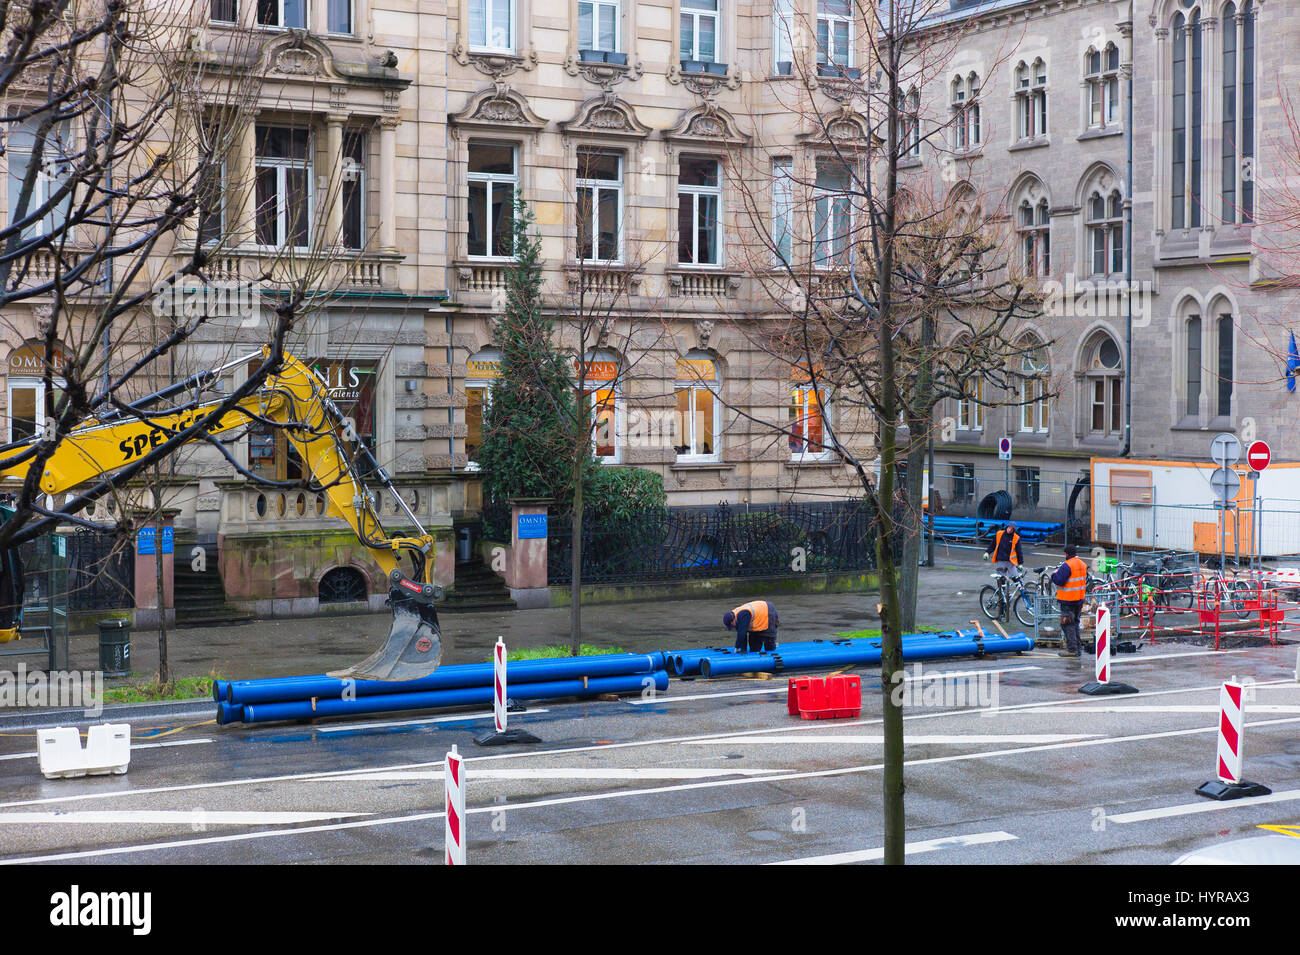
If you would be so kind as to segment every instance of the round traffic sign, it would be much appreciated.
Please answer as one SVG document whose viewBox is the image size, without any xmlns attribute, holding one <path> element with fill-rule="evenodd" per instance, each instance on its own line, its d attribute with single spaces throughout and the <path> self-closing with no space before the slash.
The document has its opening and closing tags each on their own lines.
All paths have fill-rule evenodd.
<svg viewBox="0 0 1300 955">
<path fill-rule="evenodd" d="M 1247 462 L 1251 469 L 1257 472 L 1263 472 L 1271 462 L 1271 450 L 1268 444 L 1261 440 L 1257 440 L 1248 447 L 1247 454 Z"/>
<path fill-rule="evenodd" d="M 1242 445 L 1235 435 L 1225 432 L 1217 435 L 1212 439 L 1210 452 L 1212 461 L 1221 467 L 1225 468 L 1234 464 L 1239 460 Z"/>
<path fill-rule="evenodd" d="M 1211 486 L 1219 500 L 1225 502 L 1235 499 L 1240 489 L 1241 481 L 1235 471 L 1225 467 L 1219 467 L 1211 474 Z"/>
<path fill-rule="evenodd" d="M 1000 438 L 999 449 L 1001 453 L 1006 454 L 1011 451 L 1011 440 L 1006 437 Z"/>
</svg>

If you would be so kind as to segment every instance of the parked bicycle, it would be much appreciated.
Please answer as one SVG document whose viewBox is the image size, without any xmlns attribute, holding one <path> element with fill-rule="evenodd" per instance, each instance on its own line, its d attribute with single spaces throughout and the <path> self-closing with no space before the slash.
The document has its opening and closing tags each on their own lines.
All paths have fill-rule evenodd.
<svg viewBox="0 0 1300 955">
<path fill-rule="evenodd" d="M 1000 573 L 991 574 L 995 583 L 981 587 L 979 598 L 981 610 L 989 619 L 1010 622 L 1010 613 L 1013 609 L 1016 617 L 1023 626 L 1033 626 L 1036 620 L 1035 605 L 1035 595 L 1039 593 L 1051 593 L 1050 568 L 1027 569 L 1027 573 L 1037 575 L 1036 580 L 1028 580 L 1023 576 L 1014 579 Z"/>
<path fill-rule="evenodd" d="M 1208 599 L 1218 606 L 1223 613 L 1230 613 L 1242 620 L 1247 619 L 1252 612 L 1248 607 L 1247 602 L 1256 599 L 1256 587 L 1254 583 L 1240 578 L 1237 571 L 1228 571 L 1227 573 L 1211 575 L 1204 582 Z"/>
</svg>

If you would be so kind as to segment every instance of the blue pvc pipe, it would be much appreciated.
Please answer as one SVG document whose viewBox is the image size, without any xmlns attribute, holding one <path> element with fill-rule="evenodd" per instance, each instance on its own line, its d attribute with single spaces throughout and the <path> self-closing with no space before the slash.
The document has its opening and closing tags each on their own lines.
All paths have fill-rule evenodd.
<svg viewBox="0 0 1300 955">
<path fill-rule="evenodd" d="M 701 674 L 713 678 L 748 672 L 772 672 L 851 665 L 875 665 L 881 662 L 882 651 L 879 639 L 870 639 L 847 646 L 834 645 L 818 649 L 782 647 L 774 654 L 765 652 L 749 653 L 726 652 L 709 654 L 700 660 Z M 986 636 L 982 641 L 976 631 L 969 631 L 973 636 L 958 634 L 951 636 L 929 634 L 921 635 L 924 639 L 903 639 L 903 660 L 910 661 L 977 655 L 981 653 L 1005 653 L 1033 649 L 1032 639 L 1020 633 L 1007 638 Z"/>
<path fill-rule="evenodd" d="M 703 659 L 717 653 L 733 653 L 732 648 L 716 648 L 686 650 L 668 654 L 668 670 L 675 676 L 700 676 L 702 671 L 701 663 Z M 879 638 L 827 638 L 819 640 L 781 643 L 777 651 L 783 653 L 797 650 L 812 649 L 831 646 L 842 646 L 871 645 L 879 648 Z M 963 636 L 975 636 L 979 632 L 973 628 L 966 631 L 950 631 L 943 633 L 924 633 L 904 635 L 904 641 L 914 641 L 919 643 L 932 640 L 949 640 Z"/>
<path fill-rule="evenodd" d="M 331 716 L 354 716 L 393 711 L 442 708 L 492 703 L 493 687 L 485 686 L 405 693 L 392 693 L 349 700 L 319 698 L 314 706 L 310 700 L 277 702 L 242 706 L 243 722 L 250 723 L 306 719 Z M 592 678 L 586 681 L 574 680 L 522 683 L 508 690 L 513 699 L 530 700 L 570 697 L 586 697 L 609 693 L 642 692 L 651 682 L 658 693 L 668 688 L 668 674 L 662 670 L 651 673 Z"/>
<path fill-rule="evenodd" d="M 216 721 L 218 725 L 225 725 L 236 722 L 241 722 L 244 718 L 244 706 L 231 704 L 225 701 L 218 701 L 217 706 L 217 710 Z"/>
<path fill-rule="evenodd" d="M 656 652 L 649 654 L 614 654 L 511 662 L 507 664 L 507 682 L 511 696 L 517 696 L 512 687 L 527 683 L 560 681 L 584 677 L 594 678 L 647 673 L 665 669 L 664 653 Z M 323 675 L 260 680 L 236 681 L 227 684 L 225 699 L 232 703 L 249 704 L 318 699 L 342 699 L 345 688 L 344 681 Z M 418 680 L 404 681 L 355 680 L 349 688 L 359 697 L 479 687 L 491 688 L 494 680 L 494 664 L 484 663 L 443 666 L 428 676 Z"/>
</svg>

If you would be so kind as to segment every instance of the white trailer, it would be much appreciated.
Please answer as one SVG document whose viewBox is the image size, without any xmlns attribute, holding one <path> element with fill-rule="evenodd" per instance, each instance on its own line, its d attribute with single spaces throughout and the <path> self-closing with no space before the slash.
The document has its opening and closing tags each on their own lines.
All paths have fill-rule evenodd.
<svg viewBox="0 0 1300 955">
<path fill-rule="evenodd" d="M 1138 549 L 1156 549 L 1215 554 L 1220 553 L 1274 557 L 1300 554 L 1300 464 L 1273 464 L 1256 476 L 1244 463 L 1232 468 L 1242 480 L 1232 508 L 1225 513 L 1215 506 L 1216 497 L 1209 482 L 1216 466 L 1211 463 L 1095 458 L 1091 460 L 1092 533 L 1094 542 Z"/>
</svg>

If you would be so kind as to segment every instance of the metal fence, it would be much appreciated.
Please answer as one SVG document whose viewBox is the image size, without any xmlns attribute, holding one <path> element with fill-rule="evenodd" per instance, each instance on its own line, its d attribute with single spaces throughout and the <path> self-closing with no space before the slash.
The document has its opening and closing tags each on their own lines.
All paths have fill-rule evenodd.
<svg viewBox="0 0 1300 955">
<path fill-rule="evenodd" d="M 1014 461 L 1008 466 L 981 466 L 951 462 L 938 462 L 933 482 L 940 498 L 939 513 L 950 516 L 996 518 L 1012 517 L 1017 520 L 1066 523 L 1071 497 L 1075 496 L 1075 521 L 1078 526 L 1070 530 L 1072 539 L 1078 536 L 1078 530 L 1087 526 L 1089 519 L 1088 505 L 1090 499 L 1087 491 L 1074 495 L 1076 485 L 1081 477 L 1087 477 L 1087 471 L 1053 471 L 1017 465 Z M 1011 515 L 995 513 L 992 499 L 1004 491 L 1011 507 Z"/>
<path fill-rule="evenodd" d="M 1193 552 L 1215 560 L 1221 558 L 1237 564 L 1256 564 L 1263 558 L 1285 558 L 1300 555 L 1300 502 L 1262 499 L 1228 510 L 1209 504 L 1201 505 L 1147 504 L 1117 503 L 1111 507 L 1114 523 L 1098 521 L 1097 544 L 1113 544 L 1121 556 L 1127 551 L 1166 551 Z"/>
<path fill-rule="evenodd" d="M 50 670 L 67 666 L 69 624 L 67 584 L 68 580 L 67 537 L 59 534 L 47 534 L 21 545 L 19 549 L 24 571 L 24 592 L 22 606 L 21 640 L 0 647 L 0 658 L 43 655 Z M 10 669 L 12 664 L 0 663 L 0 669 Z"/>
<path fill-rule="evenodd" d="M 130 542 L 113 534 L 86 528 L 77 528 L 66 535 L 68 554 L 68 608 L 72 612 L 128 609 L 134 607 L 134 553 Z"/>
<path fill-rule="evenodd" d="M 587 516 L 583 523 L 582 573 L 584 582 L 661 581 L 740 576 L 798 576 L 809 573 L 862 571 L 875 568 L 875 533 L 866 506 L 859 500 L 817 503 L 796 502 L 767 505 L 662 508 L 643 512 L 630 519 L 616 520 Z M 552 515 L 548 525 L 548 580 L 552 585 L 572 582 L 572 522 L 569 517 Z"/>
</svg>

